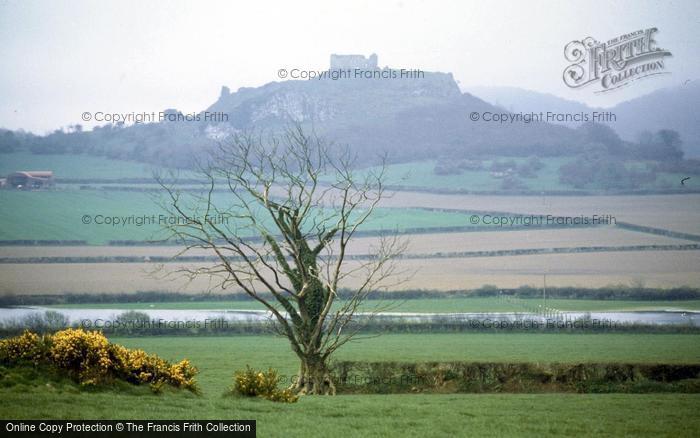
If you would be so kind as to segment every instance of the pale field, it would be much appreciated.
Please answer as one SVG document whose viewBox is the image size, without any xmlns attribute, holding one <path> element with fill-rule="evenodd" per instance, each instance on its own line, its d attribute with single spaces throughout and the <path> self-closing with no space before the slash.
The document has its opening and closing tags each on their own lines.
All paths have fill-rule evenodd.
<svg viewBox="0 0 700 438">
<path fill-rule="evenodd" d="M 605 226 L 593 228 L 507 231 L 422 234 L 413 234 L 400 236 L 408 243 L 406 254 L 434 254 L 438 252 L 451 252 L 542 248 L 566 248 L 586 246 L 662 245 L 693 243 L 685 240 L 630 231 L 618 228 Z M 0 257 L 104 257 L 127 256 L 150 256 L 173 257 L 183 248 L 172 246 L 18 246 L 0 246 Z M 374 252 L 379 242 L 376 237 L 363 237 L 352 240 L 348 250 L 348 254 L 366 254 Z M 209 256 L 214 254 L 209 250 L 193 249 L 186 253 L 192 256 Z"/>
<path fill-rule="evenodd" d="M 509 231 L 429 234 L 407 236 L 408 242 L 408 253 L 427 254 L 439 252 L 481 251 L 492 250 L 556 248 L 567 248 L 591 246 L 661 245 L 693 243 L 685 240 L 630 231 L 613 227 L 566 229 Z"/>
<path fill-rule="evenodd" d="M 550 214 L 559 216 L 602 215 L 612 215 L 618 221 L 688 233 L 700 234 L 700 194 L 676 195 L 622 196 L 491 196 L 467 195 L 445 195 L 429 193 L 400 191 L 392 193 L 392 196 L 381 201 L 384 207 L 430 207 L 471 210 L 498 211 L 532 214 Z"/>
<path fill-rule="evenodd" d="M 647 251 L 643 252 L 616 252 L 573 254 L 556 254 L 496 257 L 404 260 L 398 262 L 397 267 L 404 275 L 404 283 L 390 285 L 389 290 L 412 289 L 433 289 L 438 290 L 471 289 L 487 284 L 508 288 L 524 285 L 541 286 L 546 273 L 548 286 L 600 287 L 621 284 L 643 284 L 649 287 L 700 286 L 700 251 Z M 190 293 L 201 293 L 212 289 L 209 279 L 202 277 L 188 284 L 181 279 L 165 280 L 147 273 L 155 268 L 155 264 L 135 263 L 100 264 L 0 264 L 0 294 L 106 293 L 114 293 L 144 291 L 168 291 Z M 342 286 L 353 287 L 358 282 L 350 279 Z M 176 269 L 180 264 L 167 264 L 164 269 Z"/>
</svg>

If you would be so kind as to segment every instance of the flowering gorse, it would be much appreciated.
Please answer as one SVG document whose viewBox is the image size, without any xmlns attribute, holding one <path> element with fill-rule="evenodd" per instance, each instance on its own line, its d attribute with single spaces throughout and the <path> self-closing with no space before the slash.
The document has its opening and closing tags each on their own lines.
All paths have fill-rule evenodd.
<svg viewBox="0 0 700 438">
<path fill-rule="evenodd" d="M 141 350 L 131 350 L 119 345 L 110 343 L 104 335 L 97 331 L 85 331 L 81 329 L 66 329 L 51 335 L 42 336 L 26 331 L 22 335 L 0 341 L 0 363 L 14 365 L 30 363 L 36 366 L 47 365 L 63 371 L 83 385 L 94 385 L 108 382 L 114 379 L 119 379 L 135 384 L 149 384 L 154 392 L 159 392 L 165 384 L 197 392 L 197 386 L 194 378 L 198 371 L 188 360 L 173 364 L 155 355 L 150 355 Z"/>
<path fill-rule="evenodd" d="M 277 371 L 271 368 L 266 372 L 258 371 L 247 366 L 244 371 L 236 371 L 234 374 L 234 386 L 232 391 L 237 394 L 250 397 L 261 397 L 273 401 L 292 403 L 298 401 L 298 396 L 288 389 L 281 390 L 277 388 L 280 379 Z"/>
</svg>

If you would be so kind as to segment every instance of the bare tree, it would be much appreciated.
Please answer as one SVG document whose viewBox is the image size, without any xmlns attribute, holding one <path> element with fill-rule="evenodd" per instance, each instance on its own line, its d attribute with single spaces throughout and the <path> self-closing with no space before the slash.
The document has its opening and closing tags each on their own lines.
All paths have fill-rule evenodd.
<svg viewBox="0 0 700 438">
<path fill-rule="evenodd" d="M 296 126 L 277 136 L 248 133 L 236 135 L 230 142 L 219 145 L 200 169 L 207 182 L 206 190 L 201 194 L 182 194 L 174 185 L 160 184 L 167 190 L 167 209 L 179 219 L 168 227 L 173 237 L 185 246 L 179 256 L 195 248 L 210 250 L 218 261 L 212 265 L 180 268 L 179 272 L 192 279 L 203 275 L 214 280 L 213 287 L 224 288 L 235 286 L 264 305 L 271 314 L 277 331 L 288 339 L 300 362 L 299 374 L 291 389 L 302 394 L 335 394 L 335 387 L 329 371 L 329 358 L 341 346 L 354 337 L 371 312 L 358 316 L 360 306 L 370 292 L 401 276 L 393 261 L 405 248 L 405 243 L 393 235 L 380 237 L 368 256 L 349 257 L 348 244 L 370 217 L 385 194 L 383 166 L 360 172 L 353 171 L 354 161 L 347 150 L 343 151 Z M 350 292 L 339 298 L 340 288 L 352 281 Z"/>
</svg>

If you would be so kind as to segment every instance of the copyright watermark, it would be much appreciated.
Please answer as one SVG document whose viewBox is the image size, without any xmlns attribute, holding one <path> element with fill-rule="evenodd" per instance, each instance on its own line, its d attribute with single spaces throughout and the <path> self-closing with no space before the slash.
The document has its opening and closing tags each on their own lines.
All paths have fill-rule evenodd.
<svg viewBox="0 0 700 438">
<path fill-rule="evenodd" d="M 390 79 L 425 79 L 425 71 L 418 69 L 375 69 L 353 68 L 318 70 L 298 68 L 281 68 L 277 70 L 277 78 L 282 79 L 313 80 L 327 80 L 364 79 L 383 80 Z"/>
<path fill-rule="evenodd" d="M 206 433 L 206 436 L 235 436 L 256 437 L 256 420 L 226 420 L 0 420 L 0 429 L 6 433 L 21 436 L 97 436 L 101 435 L 108 436 L 146 436 L 150 434 L 161 436 L 168 433 L 177 433 L 190 435 Z"/>
<path fill-rule="evenodd" d="M 532 112 L 504 112 L 500 113 L 487 111 L 483 112 L 470 112 L 469 119 L 474 122 L 482 121 L 503 124 L 510 124 L 521 123 L 526 124 L 533 123 L 576 122 L 595 122 L 599 123 L 604 122 L 617 122 L 617 116 L 614 112 L 606 111 L 580 112 L 574 113 L 562 113 L 546 111 Z"/>
<path fill-rule="evenodd" d="M 155 319 L 123 319 L 119 318 L 111 319 L 106 319 L 99 318 L 95 319 L 82 319 L 79 323 L 78 327 L 83 329 L 130 330 L 147 329 L 170 330 L 189 330 L 193 329 L 220 330 L 236 327 L 237 323 L 225 319 L 183 320 L 170 320 L 159 318 Z"/>
<path fill-rule="evenodd" d="M 131 112 L 121 113 L 115 112 L 95 111 L 96 112 L 86 111 L 81 114 L 81 119 L 86 122 L 92 121 L 97 122 L 135 124 L 169 122 L 229 122 L 229 115 L 224 112 L 212 112 L 206 111 L 199 113 L 182 113 L 178 111 L 146 112 Z"/>
<path fill-rule="evenodd" d="M 156 225 L 160 226 L 179 225 L 189 225 L 203 223 L 209 223 L 215 225 L 227 225 L 230 218 L 226 215 L 222 214 L 216 215 L 209 215 L 201 217 L 186 217 L 175 215 L 154 214 L 148 215 L 133 215 L 123 216 L 96 214 L 95 215 L 85 214 L 80 218 L 83 225 L 94 225 L 120 227 L 134 226 L 138 227 Z"/>
<path fill-rule="evenodd" d="M 514 216 L 483 214 L 474 214 L 469 217 L 470 224 L 475 225 L 484 225 L 504 227 L 525 226 L 561 226 L 600 225 L 616 225 L 616 217 L 608 214 L 585 216 L 586 215 L 573 216 L 535 215 L 523 216 Z"/>
</svg>

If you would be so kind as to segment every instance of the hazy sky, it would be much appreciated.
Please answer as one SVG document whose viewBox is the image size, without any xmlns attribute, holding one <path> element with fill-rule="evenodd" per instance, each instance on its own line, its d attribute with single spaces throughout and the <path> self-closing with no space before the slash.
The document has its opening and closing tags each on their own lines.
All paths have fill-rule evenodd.
<svg viewBox="0 0 700 438">
<path fill-rule="evenodd" d="M 278 68 L 327 69 L 330 53 L 378 54 L 380 66 L 452 72 L 465 92 L 472 86 L 514 86 L 550 93 L 604 107 L 667 86 L 700 79 L 700 1 L 482 1 L 292 1 L 209 1 L 0 1 L 0 127 L 45 132 L 64 125 L 79 123 L 82 111 L 128 112 L 157 111 L 172 107 L 188 113 L 204 109 L 216 99 L 223 84 L 233 89 L 258 86 L 277 79 Z M 657 44 L 673 53 L 666 63 L 671 75 L 648 78 L 622 90 L 600 95 L 588 89 L 569 90 L 560 79 L 567 64 L 562 52 L 566 42 L 591 36 L 601 41 L 648 27 L 658 27 Z"/>
</svg>

